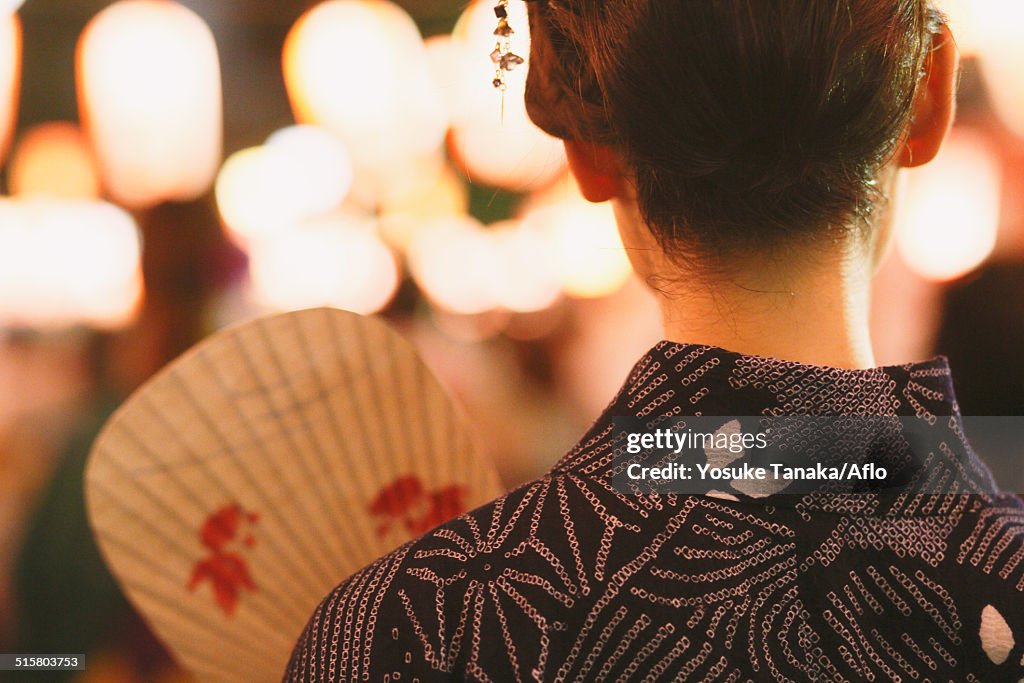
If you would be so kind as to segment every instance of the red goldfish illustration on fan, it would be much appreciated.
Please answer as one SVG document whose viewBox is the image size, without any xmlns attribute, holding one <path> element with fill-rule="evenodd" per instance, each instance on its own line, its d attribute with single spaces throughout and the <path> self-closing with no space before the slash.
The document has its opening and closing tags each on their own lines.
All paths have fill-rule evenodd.
<svg viewBox="0 0 1024 683">
<path fill-rule="evenodd" d="M 369 510 L 372 515 L 385 518 L 376 528 L 378 537 L 384 537 L 391 529 L 393 524 L 400 523 L 408 532 L 418 535 L 431 529 L 466 511 L 465 498 L 467 491 L 463 486 L 451 485 L 429 492 L 420 479 L 414 476 L 405 476 L 397 479 L 382 489 L 369 505 Z"/>
<path fill-rule="evenodd" d="M 205 582 L 210 582 L 217 605 L 229 617 L 235 612 L 240 594 L 243 590 L 257 591 L 243 554 L 245 550 L 255 545 L 255 537 L 245 528 L 256 524 L 259 520 L 258 513 L 245 511 L 238 503 L 232 503 L 214 512 L 208 517 L 199 530 L 200 543 L 210 552 L 207 557 L 196 564 L 187 585 L 189 591 L 194 592 L 199 585 Z"/>
</svg>

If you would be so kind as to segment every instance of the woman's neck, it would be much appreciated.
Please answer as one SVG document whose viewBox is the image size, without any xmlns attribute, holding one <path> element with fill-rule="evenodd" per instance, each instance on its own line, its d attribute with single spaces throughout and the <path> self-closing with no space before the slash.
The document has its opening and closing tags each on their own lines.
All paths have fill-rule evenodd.
<svg viewBox="0 0 1024 683">
<path fill-rule="evenodd" d="M 821 235 L 808 243 L 784 246 L 773 250 L 728 257 L 719 269 L 707 267 L 706 262 L 669 259 L 644 223 L 634 198 L 624 197 L 612 202 L 623 243 L 636 272 L 648 281 L 660 301 L 666 339 L 676 342 L 714 346 L 736 352 L 809 364 L 850 369 L 867 369 L 875 366 L 869 327 L 870 285 L 875 266 L 883 254 L 890 234 L 888 212 L 869 240 L 852 231 L 844 237 Z"/>
<path fill-rule="evenodd" d="M 706 274 L 677 272 L 662 285 L 655 283 L 661 306 L 666 338 L 673 341 L 711 345 L 737 352 L 816 365 L 853 369 L 871 368 L 875 365 L 868 324 L 869 314 L 870 260 L 846 254 L 805 256 L 792 249 L 777 259 L 755 257 L 738 267 L 732 266 L 728 275 L 709 280 Z M 799 271 L 792 268 L 793 263 L 801 264 Z"/>
</svg>

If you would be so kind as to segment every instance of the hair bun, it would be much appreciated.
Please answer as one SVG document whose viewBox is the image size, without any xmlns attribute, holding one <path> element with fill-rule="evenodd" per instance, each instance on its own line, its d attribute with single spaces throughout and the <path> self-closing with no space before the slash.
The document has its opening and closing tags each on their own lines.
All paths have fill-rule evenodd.
<svg viewBox="0 0 1024 683">
<path fill-rule="evenodd" d="M 926 0 L 843 0 L 841 12 L 835 0 L 759 0 L 753 13 L 750 1 L 636 0 L 542 0 L 530 4 L 533 51 L 527 91 L 528 109 L 537 124 L 554 135 L 616 146 L 635 174 L 640 207 L 652 230 L 667 245 L 686 236 L 689 245 L 719 248 L 750 243 L 769 243 L 833 226 L 851 226 L 869 219 L 878 199 L 874 178 L 893 153 L 907 122 L 936 20 Z"/>
</svg>

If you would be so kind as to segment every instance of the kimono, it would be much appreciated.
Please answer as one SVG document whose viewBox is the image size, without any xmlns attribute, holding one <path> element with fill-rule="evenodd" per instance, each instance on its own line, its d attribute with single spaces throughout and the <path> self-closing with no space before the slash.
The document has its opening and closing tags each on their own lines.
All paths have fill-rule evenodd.
<svg viewBox="0 0 1024 683">
<path fill-rule="evenodd" d="M 884 415 L 941 424 L 959 416 L 946 360 L 866 370 L 833 369 L 738 354 L 716 348 L 662 342 L 641 359 L 612 403 L 580 441 L 547 474 L 404 545 L 343 582 L 318 606 L 294 650 L 284 681 L 909 681 L 995 682 L 1024 680 L 1024 503 L 1000 490 L 965 441 L 960 458 L 942 459 L 955 450 L 943 443 L 929 450 L 932 471 L 956 470 L 944 492 L 872 491 L 756 496 L 733 493 L 629 495 L 613 482 L 625 449 L 614 418 L 701 415 Z M 897 452 L 907 446 L 899 429 L 874 434 L 874 442 Z"/>
</svg>

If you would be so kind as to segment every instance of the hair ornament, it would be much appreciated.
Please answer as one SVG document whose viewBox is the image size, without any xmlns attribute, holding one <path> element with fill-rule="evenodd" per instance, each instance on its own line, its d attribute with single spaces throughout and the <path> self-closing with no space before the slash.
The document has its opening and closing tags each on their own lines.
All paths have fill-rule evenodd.
<svg viewBox="0 0 1024 683">
<path fill-rule="evenodd" d="M 492 82 L 493 86 L 502 91 L 506 90 L 507 86 L 505 75 L 526 61 L 511 51 L 511 37 L 515 32 L 508 22 L 508 8 L 509 0 L 499 0 L 494 9 L 498 22 L 497 28 L 493 32 L 497 39 L 495 49 L 490 55 L 491 60 L 496 66 L 495 76 Z"/>
</svg>

